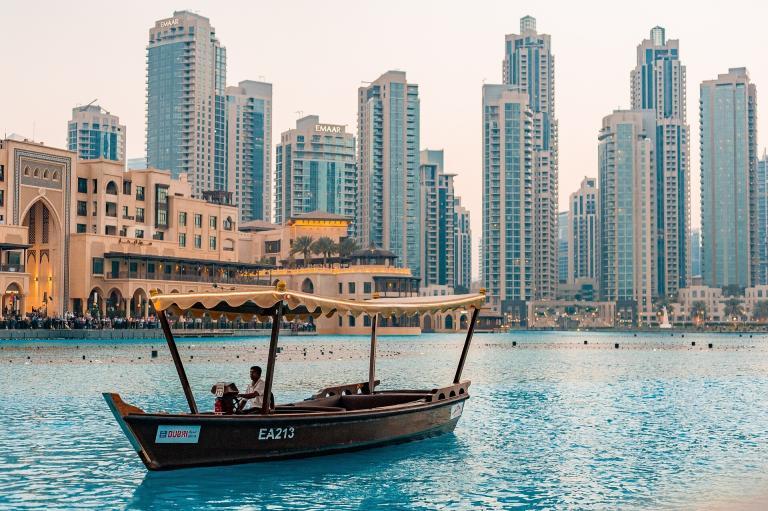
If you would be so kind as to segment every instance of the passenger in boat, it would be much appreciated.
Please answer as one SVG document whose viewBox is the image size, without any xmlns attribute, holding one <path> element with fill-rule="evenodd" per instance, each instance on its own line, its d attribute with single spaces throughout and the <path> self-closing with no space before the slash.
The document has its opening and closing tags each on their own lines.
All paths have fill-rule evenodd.
<svg viewBox="0 0 768 511">
<path fill-rule="evenodd" d="M 263 402 L 263 395 L 265 387 L 265 382 L 261 379 L 262 371 L 261 366 L 251 366 L 250 371 L 251 382 L 247 387 L 245 393 L 238 394 L 238 398 L 242 398 L 238 406 L 238 411 L 242 411 L 247 406 L 251 409 L 261 409 Z"/>
</svg>

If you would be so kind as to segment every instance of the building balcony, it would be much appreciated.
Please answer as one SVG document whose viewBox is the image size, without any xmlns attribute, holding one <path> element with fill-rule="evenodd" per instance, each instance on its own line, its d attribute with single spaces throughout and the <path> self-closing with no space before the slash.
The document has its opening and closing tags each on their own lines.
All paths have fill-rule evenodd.
<svg viewBox="0 0 768 511">
<path fill-rule="evenodd" d="M 0 272 L 5 273 L 25 273 L 25 266 L 22 264 L 0 264 Z"/>
<path fill-rule="evenodd" d="M 271 286 L 270 276 L 261 276 L 238 274 L 233 275 L 226 272 L 209 274 L 208 273 L 198 274 L 194 273 L 186 274 L 174 272 L 170 273 L 158 272 L 149 272 L 145 270 L 140 270 L 134 271 L 125 270 L 117 272 L 107 272 L 104 276 L 106 280 L 144 280 L 185 282 L 248 285 Z"/>
</svg>

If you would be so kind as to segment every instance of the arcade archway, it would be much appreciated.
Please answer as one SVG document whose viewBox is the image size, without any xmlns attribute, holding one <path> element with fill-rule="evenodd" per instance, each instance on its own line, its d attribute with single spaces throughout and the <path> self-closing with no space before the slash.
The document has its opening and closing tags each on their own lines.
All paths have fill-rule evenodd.
<svg viewBox="0 0 768 511">
<path fill-rule="evenodd" d="M 44 197 L 40 197 L 30 205 L 23 217 L 22 225 L 28 228 L 28 242 L 30 246 L 27 251 L 26 270 L 30 277 L 30 288 L 24 303 L 24 312 L 32 309 L 39 310 L 43 315 L 58 309 L 62 304 L 54 304 L 54 298 L 61 287 L 63 261 L 62 244 L 63 229 L 54 210 L 50 204 Z"/>
</svg>

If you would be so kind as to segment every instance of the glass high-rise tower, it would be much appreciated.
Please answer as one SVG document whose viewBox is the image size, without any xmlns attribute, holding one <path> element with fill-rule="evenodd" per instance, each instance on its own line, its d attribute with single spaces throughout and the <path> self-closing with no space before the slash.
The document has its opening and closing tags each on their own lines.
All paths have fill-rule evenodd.
<svg viewBox="0 0 768 511">
<path fill-rule="evenodd" d="M 67 147 L 71 151 L 77 152 L 80 159 L 96 159 L 100 158 L 117 161 L 125 161 L 125 151 L 126 129 L 125 125 L 121 125 L 118 116 L 112 114 L 96 104 L 92 103 L 72 109 L 72 118 L 68 125 Z"/>
<path fill-rule="evenodd" d="M 764 149 L 762 157 L 758 159 L 756 169 L 756 185 L 755 189 L 757 194 L 756 201 L 756 219 L 755 226 L 753 231 L 756 235 L 757 251 L 757 266 L 756 270 L 757 278 L 753 280 L 753 285 L 768 284 L 768 155 Z"/>
<path fill-rule="evenodd" d="M 533 114 L 528 105 L 529 95 L 514 85 L 483 85 L 483 196 L 483 223 L 481 258 L 483 286 L 487 289 L 487 301 L 492 310 L 500 314 L 511 314 L 512 318 L 523 319 L 526 301 L 532 299 L 534 274 L 533 257 L 534 238 L 533 231 Z"/>
<path fill-rule="evenodd" d="M 738 286 L 744 288 L 765 280 L 765 276 L 760 274 L 761 250 L 759 236 L 756 128 L 756 90 L 744 68 L 731 68 L 727 74 L 720 74 L 717 79 L 702 82 L 700 89 L 701 171 L 701 199 L 702 277 L 705 284 L 712 287 Z"/>
<path fill-rule="evenodd" d="M 689 128 L 686 122 L 686 69 L 680 60 L 678 40 L 667 40 L 664 28 L 656 26 L 651 30 L 650 38 L 642 41 L 637 48 L 637 63 L 631 74 L 631 105 L 633 110 L 653 110 L 655 117 L 655 128 L 647 135 L 653 138 L 656 178 L 655 233 L 647 233 L 656 239 L 656 288 L 659 295 L 674 296 L 681 287 L 686 287 L 690 274 L 690 179 L 689 156 Z"/>
<path fill-rule="evenodd" d="M 650 135 L 656 127 L 653 110 L 616 111 L 605 117 L 599 136 L 598 160 L 599 174 L 599 262 L 598 266 L 600 294 L 604 300 L 616 301 L 620 322 L 639 322 L 646 325 L 654 322 L 653 298 L 656 294 L 656 269 L 655 244 L 652 232 L 655 226 L 656 204 L 656 177 L 654 167 L 654 141 Z"/>
<path fill-rule="evenodd" d="M 534 239 L 532 260 L 534 271 L 532 294 L 533 299 L 555 299 L 558 288 L 559 273 L 558 260 L 558 165 L 557 121 L 555 115 L 555 60 L 552 52 L 550 35 L 537 33 L 535 17 L 525 16 L 520 21 L 520 34 L 510 34 L 505 37 L 505 57 L 503 63 L 503 83 L 517 87 L 528 96 L 528 107 L 532 113 L 533 174 L 532 179 L 533 235 Z"/>
<path fill-rule="evenodd" d="M 420 109 L 418 85 L 407 82 L 405 71 L 388 71 L 366 87 L 360 87 L 358 93 L 358 165 L 359 179 L 358 210 L 359 240 L 363 246 L 375 245 L 392 251 L 397 257 L 396 264 L 403 267 L 409 267 L 414 275 L 420 275 L 421 242 L 420 235 L 419 151 Z"/>
<path fill-rule="evenodd" d="M 597 275 L 598 250 L 597 243 L 598 217 L 598 198 L 597 179 L 585 177 L 582 181 L 578 190 L 570 195 L 568 216 L 567 218 L 569 243 L 568 248 L 568 282 L 572 284 L 578 279 L 595 279 Z"/>
<path fill-rule="evenodd" d="M 355 161 L 355 136 L 347 132 L 344 125 L 321 123 L 319 116 L 309 115 L 297 120 L 296 127 L 282 133 L 280 142 L 277 146 L 275 187 L 276 223 L 285 223 L 289 218 L 305 213 L 320 211 L 341 215 L 351 219 L 350 234 L 354 234 L 357 205 L 357 169 Z"/>
<path fill-rule="evenodd" d="M 176 11 L 172 17 L 160 20 L 150 29 L 147 50 L 147 166 L 171 171 L 173 178 L 185 172 L 197 197 L 207 190 L 227 190 L 226 105 L 225 87 L 226 75 L 226 49 L 220 45 L 208 18 L 186 11 Z"/>
<path fill-rule="evenodd" d="M 421 289 L 427 288 L 432 285 L 454 287 L 455 281 L 455 216 L 454 206 L 455 198 L 453 180 L 455 174 L 446 174 L 444 170 L 444 150 L 433 150 L 425 149 L 420 152 L 420 186 L 422 215 L 420 220 L 422 251 L 421 258 Z"/>
<path fill-rule="evenodd" d="M 254 220 L 271 221 L 272 215 L 271 191 L 272 145 L 272 84 L 248 80 L 240 82 L 236 87 L 226 87 L 227 106 L 226 115 L 227 167 L 228 171 L 227 186 L 239 208 L 240 221 L 245 222 Z"/>
</svg>

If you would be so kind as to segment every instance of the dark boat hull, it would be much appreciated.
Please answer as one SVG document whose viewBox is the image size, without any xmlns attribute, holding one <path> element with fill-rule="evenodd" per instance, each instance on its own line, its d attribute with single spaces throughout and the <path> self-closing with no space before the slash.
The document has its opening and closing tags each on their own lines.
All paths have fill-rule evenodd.
<svg viewBox="0 0 768 511">
<path fill-rule="evenodd" d="M 245 463 L 322 455 L 369 448 L 417 440 L 453 431 L 461 415 L 468 394 L 463 394 L 431 402 L 419 402 L 368 410 L 316 413 L 287 413 L 243 416 L 148 414 L 126 404 L 115 394 L 104 394 L 121 426 L 148 469 L 158 470 Z"/>
</svg>

